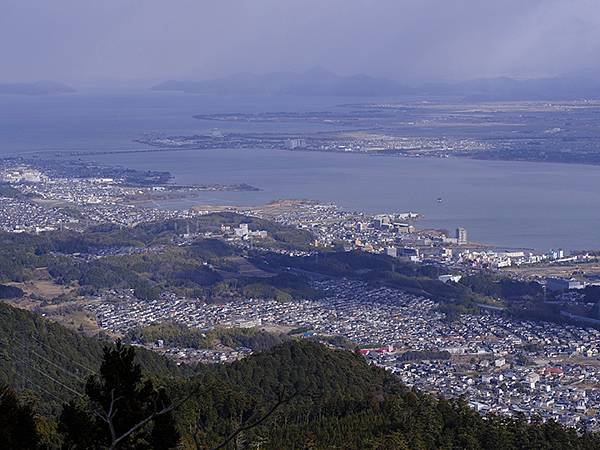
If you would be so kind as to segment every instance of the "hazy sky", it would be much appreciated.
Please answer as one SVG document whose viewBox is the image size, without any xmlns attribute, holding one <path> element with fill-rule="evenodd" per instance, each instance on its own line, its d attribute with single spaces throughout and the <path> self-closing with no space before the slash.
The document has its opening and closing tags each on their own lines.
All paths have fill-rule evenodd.
<svg viewBox="0 0 600 450">
<path fill-rule="evenodd" d="M 0 0 L 0 81 L 49 79 L 74 83 L 94 83 L 104 79 L 203 79 L 239 72 L 301 71 L 319 65 L 340 74 L 364 73 L 402 80 L 460 79 L 506 75 L 525 77 L 543 76 L 600 67 L 600 0 Z"/>
</svg>

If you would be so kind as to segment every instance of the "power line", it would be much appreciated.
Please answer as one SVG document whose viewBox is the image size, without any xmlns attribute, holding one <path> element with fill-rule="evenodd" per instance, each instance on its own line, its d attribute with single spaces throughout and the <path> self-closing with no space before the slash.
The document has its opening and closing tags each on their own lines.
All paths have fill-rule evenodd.
<svg viewBox="0 0 600 450">
<path fill-rule="evenodd" d="M 86 382 L 78 375 L 55 363 L 34 351 L 28 348 L 22 344 L 15 342 L 19 347 L 33 354 L 46 362 L 51 365 L 70 376 L 76 379 L 83 384 Z"/>
<path fill-rule="evenodd" d="M 65 389 L 71 392 L 80 397 L 84 397 L 84 395 L 78 391 L 66 385 L 60 381 L 44 372 L 29 364 L 28 362 L 16 357 L 12 354 L 12 358 L 17 360 L 42 375 L 48 378 Z"/>
<path fill-rule="evenodd" d="M 39 344 L 48 349 L 59 355 L 64 357 L 67 360 L 74 364 L 79 366 L 94 375 L 97 374 L 97 371 L 90 368 L 74 360 L 70 357 L 48 345 L 39 340 L 32 335 L 30 335 L 31 338 Z"/>
<path fill-rule="evenodd" d="M 67 403 L 67 400 L 64 399 L 49 391 L 43 387 L 33 381 L 29 378 L 22 374 L 16 374 L 26 380 L 29 383 L 34 387 L 40 390 L 53 397 L 57 400 L 62 403 Z"/>
</svg>

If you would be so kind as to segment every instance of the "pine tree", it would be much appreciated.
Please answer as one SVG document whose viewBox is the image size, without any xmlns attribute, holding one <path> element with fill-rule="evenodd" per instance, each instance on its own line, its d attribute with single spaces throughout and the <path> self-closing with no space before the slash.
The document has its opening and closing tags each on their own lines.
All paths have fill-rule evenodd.
<svg viewBox="0 0 600 450">
<path fill-rule="evenodd" d="M 18 450 L 30 450 L 38 448 L 40 440 L 36 427 L 33 411 L 29 405 L 22 404 L 13 390 L 3 385 L 0 389 L 0 444 L 2 448 Z"/>
<path fill-rule="evenodd" d="M 135 361 L 135 352 L 133 348 L 123 346 L 119 340 L 114 347 L 105 347 L 103 361 L 98 375 L 90 377 L 86 385 L 86 399 L 82 402 L 71 402 L 63 408 L 59 429 L 63 434 L 67 445 L 78 449 L 99 448 L 118 449 L 116 448 L 166 450 L 177 446 L 179 436 L 171 413 L 176 405 L 171 402 L 163 389 L 155 389 L 151 380 L 143 380 L 140 366 Z"/>
</svg>

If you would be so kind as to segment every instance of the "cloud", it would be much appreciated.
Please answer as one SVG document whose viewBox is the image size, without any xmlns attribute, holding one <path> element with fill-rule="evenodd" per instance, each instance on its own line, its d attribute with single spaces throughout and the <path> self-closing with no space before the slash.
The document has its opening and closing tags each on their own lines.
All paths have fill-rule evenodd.
<svg viewBox="0 0 600 450">
<path fill-rule="evenodd" d="M 1 79 L 5 81 L 47 79 L 81 82 L 106 78 L 162 79 L 169 78 L 203 79 L 235 72 L 299 71 L 318 65 L 343 74 L 360 72 L 403 80 L 432 79 L 458 79 L 506 75 L 527 77 L 552 75 L 596 66 L 600 47 L 600 2 L 593 0 L 504 0 L 500 2 L 472 0 L 220 0 L 211 2 L 199 0 L 1 0 L 0 35 Z"/>
</svg>

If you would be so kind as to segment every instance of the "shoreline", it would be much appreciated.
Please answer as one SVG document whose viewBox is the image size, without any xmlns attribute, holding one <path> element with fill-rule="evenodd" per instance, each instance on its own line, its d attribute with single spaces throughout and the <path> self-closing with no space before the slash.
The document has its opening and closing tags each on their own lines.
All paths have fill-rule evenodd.
<svg viewBox="0 0 600 450">
<path fill-rule="evenodd" d="M 173 153 L 195 151 L 227 151 L 242 150 L 250 152 L 255 151 L 273 151 L 330 154 L 336 154 L 357 155 L 373 157 L 401 158 L 421 160 L 465 160 L 486 162 L 521 163 L 564 165 L 586 167 L 600 167 L 600 162 L 561 161 L 542 159 L 504 158 L 486 157 L 485 152 L 475 155 L 445 153 L 441 154 L 430 154 L 418 155 L 402 153 L 404 150 L 377 151 L 379 150 L 366 151 L 323 150 L 317 149 L 301 149 L 273 148 L 267 147 L 263 148 L 225 147 L 157 147 L 150 148 L 89 151 L 69 151 L 57 152 L 53 150 L 43 151 L 31 151 L 26 154 L 34 156 L 47 156 L 59 158 L 91 157 L 96 156 L 126 154 L 165 153 Z M 19 157 L 16 155 L 0 156 L 1 159 Z"/>
</svg>

